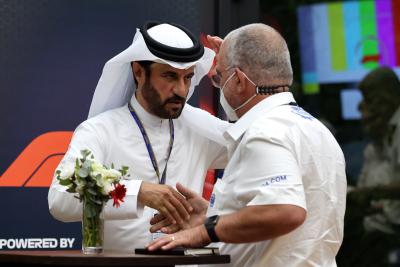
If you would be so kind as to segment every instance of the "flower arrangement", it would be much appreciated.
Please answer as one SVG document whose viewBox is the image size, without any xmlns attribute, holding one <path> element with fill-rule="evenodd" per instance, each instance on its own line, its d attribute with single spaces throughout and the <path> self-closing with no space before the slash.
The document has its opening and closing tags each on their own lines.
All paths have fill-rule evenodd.
<svg viewBox="0 0 400 267">
<path fill-rule="evenodd" d="M 60 184 L 67 187 L 67 192 L 74 193 L 76 198 L 83 203 L 82 224 L 82 232 L 83 236 L 82 243 L 82 249 L 85 254 L 98 253 L 102 251 L 103 237 L 103 220 L 101 214 L 104 205 L 109 199 L 113 199 L 113 206 L 119 207 L 121 202 L 123 202 L 126 194 L 126 189 L 124 185 L 120 184 L 120 180 L 127 175 L 128 167 L 122 166 L 120 170 L 115 170 L 113 163 L 110 169 L 97 162 L 94 157 L 91 151 L 87 150 L 81 150 L 82 157 L 76 159 L 74 168 L 66 166 L 56 171 L 56 176 Z"/>
</svg>

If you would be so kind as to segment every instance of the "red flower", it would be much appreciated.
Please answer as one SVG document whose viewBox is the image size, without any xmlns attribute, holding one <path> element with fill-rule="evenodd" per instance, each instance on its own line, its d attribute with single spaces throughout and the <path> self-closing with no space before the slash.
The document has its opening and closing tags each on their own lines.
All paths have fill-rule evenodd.
<svg viewBox="0 0 400 267">
<path fill-rule="evenodd" d="M 113 206 L 116 206 L 117 208 L 120 206 L 120 202 L 124 202 L 123 200 L 126 195 L 126 193 L 127 189 L 126 189 L 125 185 L 118 184 L 114 187 L 116 188 L 111 192 L 111 196 L 113 200 Z"/>
</svg>

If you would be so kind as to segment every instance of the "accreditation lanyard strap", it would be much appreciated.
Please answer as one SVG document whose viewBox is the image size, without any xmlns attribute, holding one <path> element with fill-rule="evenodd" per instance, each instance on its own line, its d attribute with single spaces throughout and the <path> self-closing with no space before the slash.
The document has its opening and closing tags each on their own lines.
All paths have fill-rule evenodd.
<svg viewBox="0 0 400 267">
<path fill-rule="evenodd" d="M 160 184 L 165 184 L 166 180 L 166 174 L 168 161 L 170 157 L 174 141 L 174 129 L 173 120 L 169 118 L 170 137 L 169 146 L 167 151 L 167 155 L 165 167 L 162 174 L 160 179 L 160 172 L 159 170 L 157 161 L 151 145 L 150 140 L 141 121 L 140 120 L 133 107 L 129 104 L 129 109 L 131 113 L 131 114 L 139 128 L 143 137 L 150 158 L 154 169 L 158 178 Z"/>
</svg>

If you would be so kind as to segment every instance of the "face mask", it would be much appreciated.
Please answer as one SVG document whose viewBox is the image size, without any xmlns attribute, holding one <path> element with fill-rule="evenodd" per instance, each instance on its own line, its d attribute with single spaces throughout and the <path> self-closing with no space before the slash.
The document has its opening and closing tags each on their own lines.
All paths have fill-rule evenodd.
<svg viewBox="0 0 400 267">
<path fill-rule="evenodd" d="M 234 109 L 230 106 L 225 97 L 223 91 L 228 81 L 234 76 L 235 72 L 225 81 L 225 82 L 221 89 L 220 94 L 220 103 L 226 114 L 229 121 L 235 121 L 239 119 Z"/>
<path fill-rule="evenodd" d="M 225 81 L 225 82 L 221 89 L 220 96 L 220 103 L 224 110 L 227 116 L 230 121 L 235 121 L 239 119 L 236 113 L 236 111 L 242 108 L 246 105 L 253 99 L 257 96 L 257 87 L 255 83 L 248 78 L 246 74 L 243 73 L 248 80 L 255 86 L 256 86 L 256 93 L 243 103 L 239 106 L 233 109 L 229 104 L 226 99 L 224 95 L 223 90 L 225 87 L 228 81 L 234 76 L 235 72 Z"/>
</svg>

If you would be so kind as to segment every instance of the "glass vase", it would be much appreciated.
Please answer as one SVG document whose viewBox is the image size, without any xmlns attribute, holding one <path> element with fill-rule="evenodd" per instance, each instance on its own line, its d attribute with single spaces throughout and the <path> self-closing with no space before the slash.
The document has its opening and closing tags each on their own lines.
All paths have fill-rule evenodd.
<svg viewBox="0 0 400 267">
<path fill-rule="evenodd" d="M 83 201 L 82 224 L 82 252 L 85 254 L 98 254 L 103 252 L 104 226 L 104 222 L 102 214 L 104 204 L 99 204 L 92 201 L 90 199 L 84 198 Z"/>
</svg>

